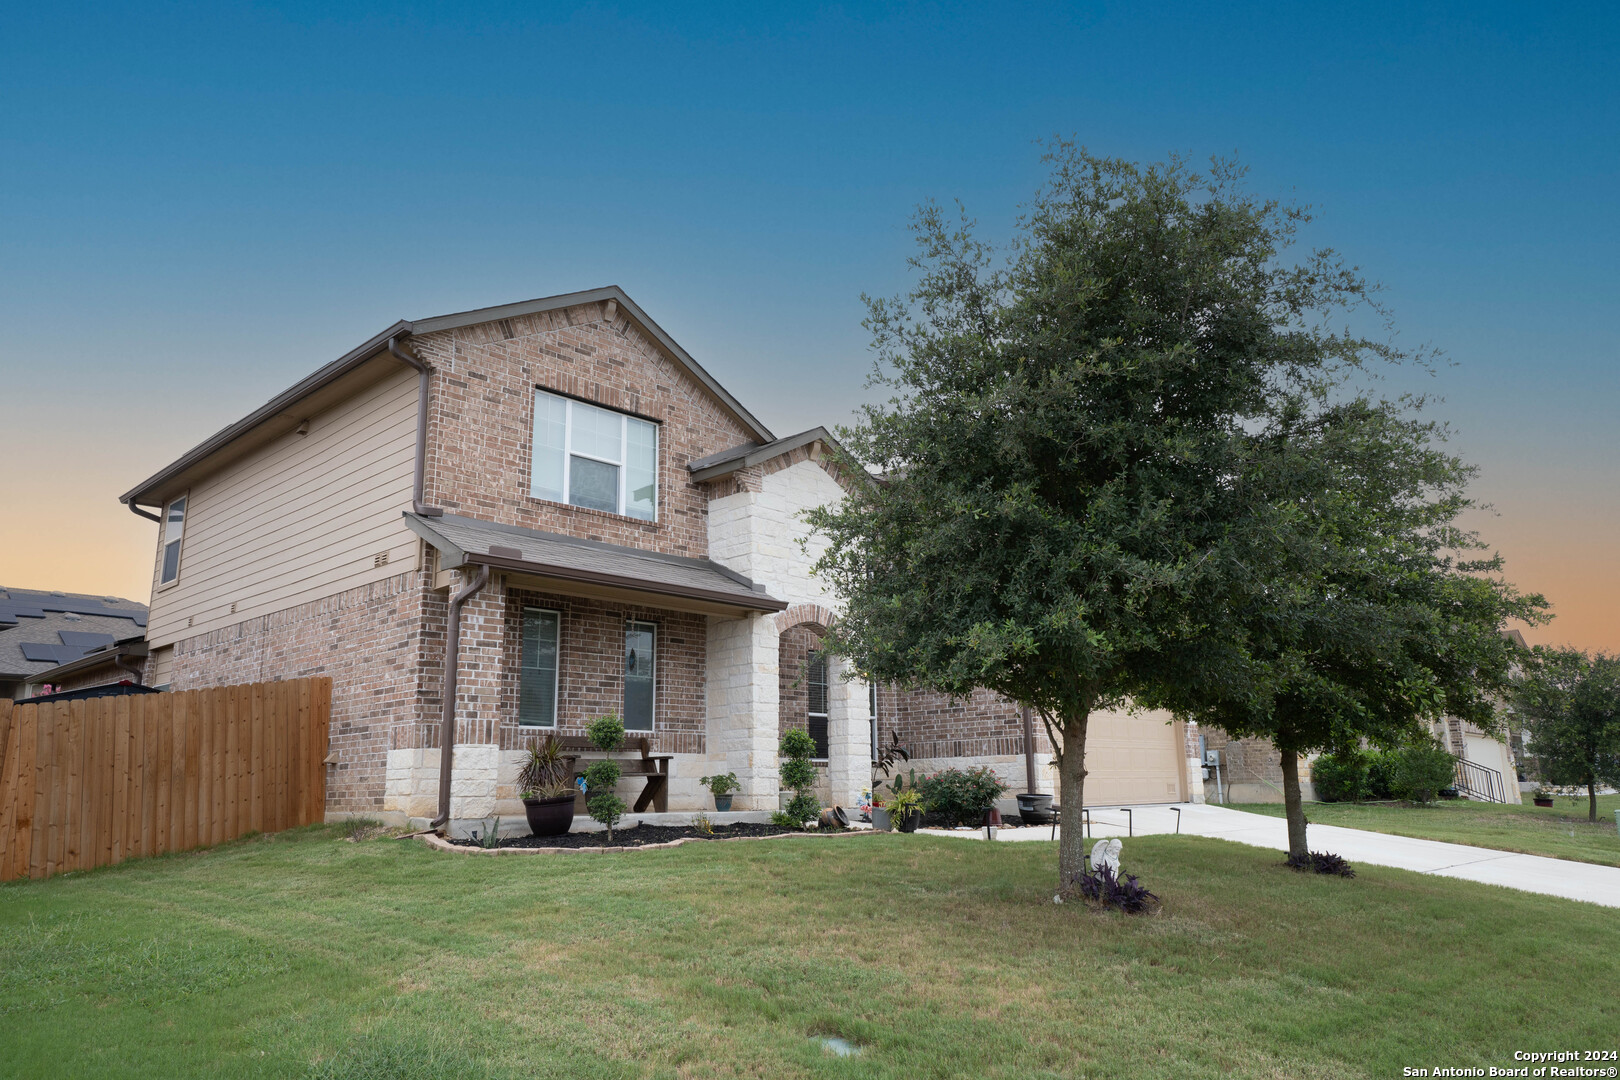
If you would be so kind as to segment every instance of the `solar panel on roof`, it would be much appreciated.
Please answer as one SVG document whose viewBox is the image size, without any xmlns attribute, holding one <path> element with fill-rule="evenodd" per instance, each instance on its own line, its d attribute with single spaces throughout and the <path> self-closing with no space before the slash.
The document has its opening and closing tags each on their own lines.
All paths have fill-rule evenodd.
<svg viewBox="0 0 1620 1080">
<path fill-rule="evenodd" d="M 58 636 L 63 644 L 67 646 L 75 646 L 87 651 L 91 649 L 100 648 L 113 643 L 116 639 L 114 634 L 79 631 L 65 631 L 58 631 Z"/>
</svg>

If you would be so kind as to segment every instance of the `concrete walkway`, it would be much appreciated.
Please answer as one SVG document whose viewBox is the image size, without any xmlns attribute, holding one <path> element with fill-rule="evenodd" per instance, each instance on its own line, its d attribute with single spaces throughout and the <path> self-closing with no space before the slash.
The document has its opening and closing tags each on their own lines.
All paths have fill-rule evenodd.
<svg viewBox="0 0 1620 1080">
<path fill-rule="evenodd" d="M 1463 879 L 1620 908 L 1620 868 L 1317 824 L 1307 828 L 1311 850 L 1332 852 L 1350 861 Z M 1175 833 L 1179 816 L 1181 834 L 1219 838 L 1279 851 L 1288 850 L 1285 820 L 1206 804 L 1176 804 L 1091 809 L 1093 837 Z M 999 830 L 998 842 L 1045 841 L 1052 839 L 1049 826 Z M 983 839 L 984 830 L 922 830 L 922 834 Z"/>
</svg>

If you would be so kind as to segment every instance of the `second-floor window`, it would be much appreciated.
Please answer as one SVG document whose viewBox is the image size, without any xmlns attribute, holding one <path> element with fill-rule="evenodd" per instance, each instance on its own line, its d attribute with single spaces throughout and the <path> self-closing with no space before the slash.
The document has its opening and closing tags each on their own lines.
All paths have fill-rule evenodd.
<svg viewBox="0 0 1620 1080">
<path fill-rule="evenodd" d="M 177 580 L 183 537 L 187 498 L 183 497 L 172 501 L 166 508 L 163 530 L 163 548 L 160 584 L 167 584 Z"/>
<path fill-rule="evenodd" d="M 651 521 L 656 520 L 657 494 L 657 424 L 540 390 L 536 390 L 531 496 Z"/>
</svg>

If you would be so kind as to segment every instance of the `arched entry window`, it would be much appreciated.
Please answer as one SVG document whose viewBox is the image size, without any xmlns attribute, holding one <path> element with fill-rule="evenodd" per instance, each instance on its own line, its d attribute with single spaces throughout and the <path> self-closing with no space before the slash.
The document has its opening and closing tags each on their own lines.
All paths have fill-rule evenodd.
<svg viewBox="0 0 1620 1080">
<path fill-rule="evenodd" d="M 818 650 L 810 653 L 808 659 L 807 682 L 808 696 L 807 729 L 816 746 L 815 755 L 818 760 L 825 760 L 828 756 L 828 666 L 826 653 Z"/>
</svg>

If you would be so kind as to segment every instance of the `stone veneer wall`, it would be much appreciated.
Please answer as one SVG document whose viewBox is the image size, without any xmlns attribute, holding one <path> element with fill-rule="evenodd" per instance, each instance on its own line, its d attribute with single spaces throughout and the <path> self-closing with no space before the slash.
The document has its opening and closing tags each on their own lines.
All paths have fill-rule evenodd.
<svg viewBox="0 0 1620 1080">
<path fill-rule="evenodd" d="M 328 769 L 327 812 L 375 813 L 383 809 L 387 754 L 396 736 L 414 727 L 423 710 L 437 704 L 426 699 L 422 687 L 425 668 L 423 610 L 429 593 L 425 575 L 414 571 L 176 642 L 169 677 L 175 690 L 325 675 L 333 679 L 330 745 L 340 760 Z"/>
</svg>

